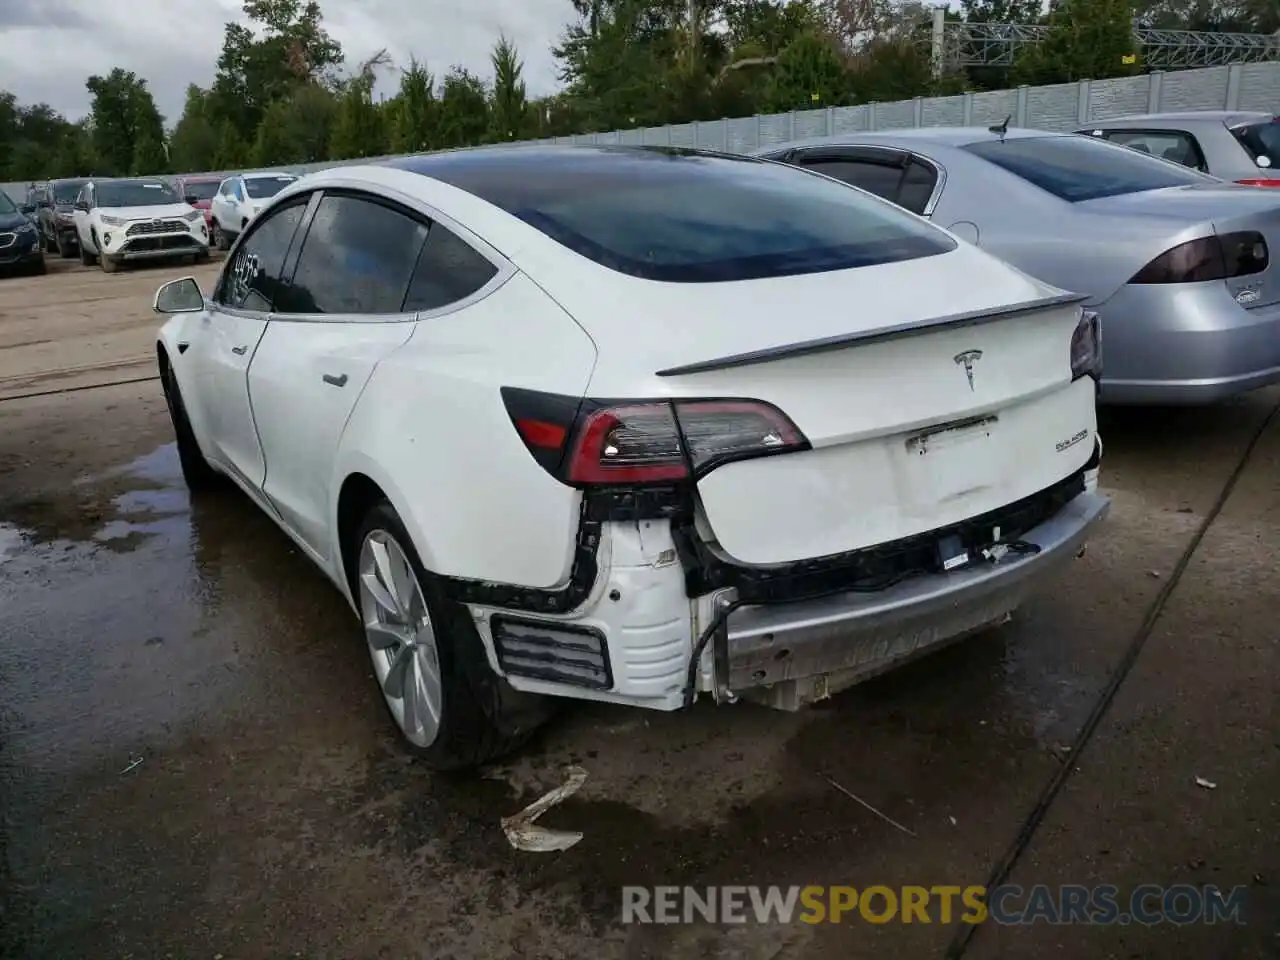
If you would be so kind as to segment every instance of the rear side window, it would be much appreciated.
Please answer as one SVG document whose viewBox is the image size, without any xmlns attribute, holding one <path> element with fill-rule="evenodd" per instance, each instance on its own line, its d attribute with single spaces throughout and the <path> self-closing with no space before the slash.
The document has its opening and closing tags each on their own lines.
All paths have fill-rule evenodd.
<svg viewBox="0 0 1280 960">
<path fill-rule="evenodd" d="M 1078 202 L 1151 190 L 1217 181 L 1190 170 L 1089 136 L 1070 135 L 1049 137 L 1020 137 L 1001 141 L 995 138 L 965 146 L 965 150 L 1068 202 Z"/>
<path fill-rule="evenodd" d="M 1192 135 L 1184 131 L 1170 130 L 1114 130 L 1103 134 L 1109 141 L 1143 153 L 1196 169 L 1204 169 L 1203 155 L 1198 143 Z"/>
<path fill-rule="evenodd" d="M 214 300 L 228 307 L 259 312 L 269 312 L 281 293 L 280 276 L 288 250 L 306 209 L 307 199 L 302 197 L 299 201 L 271 212 L 269 216 L 256 223 L 251 231 L 237 247 L 223 273 L 223 278 Z"/>
<path fill-rule="evenodd" d="M 1256 123 L 1233 129 L 1232 132 L 1254 161 L 1256 165 L 1262 168 L 1280 168 L 1280 116 L 1269 122 Z"/>
<path fill-rule="evenodd" d="M 479 290 L 495 276 L 497 269 L 494 265 L 451 231 L 439 223 L 434 223 L 431 227 L 414 272 L 404 304 L 404 311 L 428 311 L 442 308 L 470 296 Z"/>
<path fill-rule="evenodd" d="M 855 186 L 888 200 L 895 202 L 903 172 L 901 164 L 885 163 L 846 159 L 821 159 L 802 163 L 803 167 Z"/>
<path fill-rule="evenodd" d="M 423 166 L 423 171 L 497 205 L 573 251 L 618 272 L 657 281 L 698 282 L 736 281 L 856 268 L 935 255 L 956 249 L 950 237 L 904 212 L 839 184 L 790 166 L 687 151 L 625 148 L 565 149 L 555 154 L 555 162 L 517 170 L 518 149 Z"/>
<path fill-rule="evenodd" d="M 321 199 L 306 235 L 292 281 L 277 303 L 276 312 L 302 314 L 394 314 L 402 312 L 407 291 L 429 230 L 425 224 L 386 205 L 353 196 L 329 194 Z"/>
</svg>

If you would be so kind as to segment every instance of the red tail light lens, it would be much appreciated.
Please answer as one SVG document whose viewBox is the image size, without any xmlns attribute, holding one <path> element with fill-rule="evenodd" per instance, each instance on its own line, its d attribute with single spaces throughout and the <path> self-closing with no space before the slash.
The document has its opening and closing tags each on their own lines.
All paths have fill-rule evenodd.
<svg viewBox="0 0 1280 960">
<path fill-rule="evenodd" d="M 1073 381 L 1087 375 L 1099 380 L 1102 372 L 1102 346 L 1100 320 L 1098 313 L 1088 310 L 1084 310 L 1072 338 L 1070 348 L 1071 368 Z"/>
<path fill-rule="evenodd" d="M 1262 187 L 1280 187 L 1280 179 L 1243 179 L 1234 182 L 1238 184 Z"/>
<path fill-rule="evenodd" d="M 809 448 L 808 440 L 786 416 L 769 404 L 751 400 L 698 400 L 626 402 L 579 401 L 564 397 L 505 387 L 501 393 L 514 425 L 533 456 L 553 475 L 572 486 L 662 484 L 697 478 L 722 463 Z"/>
<path fill-rule="evenodd" d="M 1269 251 L 1263 235 L 1252 230 L 1233 233 L 1196 239 L 1172 248 L 1152 261 L 1135 275 L 1130 282 L 1137 284 L 1155 284 L 1215 281 L 1261 273 L 1269 265 Z"/>
</svg>

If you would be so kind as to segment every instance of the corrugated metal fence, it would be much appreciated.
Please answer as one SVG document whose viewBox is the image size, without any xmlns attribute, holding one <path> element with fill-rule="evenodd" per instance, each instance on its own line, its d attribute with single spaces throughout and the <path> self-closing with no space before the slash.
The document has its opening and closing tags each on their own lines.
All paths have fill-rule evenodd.
<svg viewBox="0 0 1280 960">
<path fill-rule="evenodd" d="M 1012 115 L 1011 125 L 1049 130 L 1068 130 L 1091 122 L 1132 113 L 1208 110 L 1254 110 L 1280 112 L 1280 61 L 1151 74 L 1128 78 L 1042 86 L 841 107 L 581 135 L 530 142 L 667 145 L 742 152 L 795 139 L 843 133 L 925 126 L 990 125 Z M 301 174 L 330 167 L 371 162 L 380 157 L 274 168 Z M 18 203 L 25 194 L 25 184 L 9 184 L 4 187 Z M 205 171 L 202 175 L 223 176 L 233 171 Z"/>
</svg>

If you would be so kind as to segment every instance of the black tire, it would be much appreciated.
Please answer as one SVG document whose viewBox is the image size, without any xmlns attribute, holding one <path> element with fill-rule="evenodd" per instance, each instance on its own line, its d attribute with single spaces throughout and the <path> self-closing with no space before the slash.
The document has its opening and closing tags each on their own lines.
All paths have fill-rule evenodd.
<svg viewBox="0 0 1280 960">
<path fill-rule="evenodd" d="M 231 243 L 225 232 L 215 220 L 213 227 L 215 244 L 218 250 L 225 252 L 230 249 Z"/>
<path fill-rule="evenodd" d="M 164 394 L 175 434 L 180 464 L 185 482 L 189 490 L 194 493 L 222 486 L 223 477 L 213 469 L 201 451 L 188 417 L 176 378 L 171 369 L 165 368 L 161 377 Z"/>
<path fill-rule="evenodd" d="M 86 250 L 82 244 L 79 248 L 79 259 L 81 264 L 85 266 L 91 266 L 95 264 L 96 258 Z"/>
<path fill-rule="evenodd" d="M 417 746 L 404 737 L 385 697 L 381 697 L 406 749 L 433 769 L 444 771 L 473 768 L 521 748 L 553 712 L 551 699 L 517 692 L 490 668 L 482 642 L 467 607 L 447 598 L 439 580 L 424 569 L 400 518 L 385 499 L 369 510 L 347 554 L 353 566 L 358 564 L 361 548 L 370 532 L 380 530 L 392 536 L 405 554 L 420 585 L 435 634 L 444 702 L 437 736 L 429 747 Z M 350 578 L 356 603 L 359 607 L 358 571 L 352 569 Z"/>
<path fill-rule="evenodd" d="M 45 275 L 47 271 L 47 266 L 42 256 L 39 260 L 34 263 L 30 270 L 30 274 L 33 276 L 38 276 Z"/>
<path fill-rule="evenodd" d="M 100 256 L 99 260 L 102 271 L 107 274 L 113 274 L 119 271 L 121 265 L 117 262 L 105 256 Z"/>
</svg>

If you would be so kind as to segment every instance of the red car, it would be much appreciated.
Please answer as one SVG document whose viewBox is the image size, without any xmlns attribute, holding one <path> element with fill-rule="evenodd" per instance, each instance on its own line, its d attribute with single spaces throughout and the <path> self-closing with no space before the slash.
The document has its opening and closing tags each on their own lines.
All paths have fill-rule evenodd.
<svg viewBox="0 0 1280 960">
<path fill-rule="evenodd" d="M 176 180 L 177 191 L 188 203 L 204 212 L 206 226 L 212 229 L 212 216 L 210 208 L 211 199 L 216 195 L 221 180 L 217 178 L 199 177 L 181 177 Z"/>
</svg>

